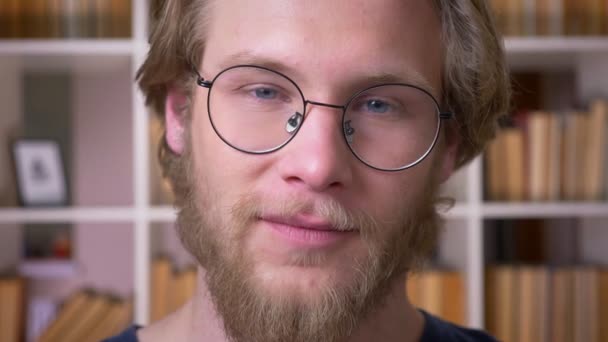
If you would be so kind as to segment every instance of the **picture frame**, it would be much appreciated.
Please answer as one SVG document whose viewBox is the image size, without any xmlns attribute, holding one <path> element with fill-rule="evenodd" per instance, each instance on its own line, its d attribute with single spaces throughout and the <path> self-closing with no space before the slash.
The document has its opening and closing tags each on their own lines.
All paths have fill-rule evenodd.
<svg viewBox="0 0 608 342">
<path fill-rule="evenodd" d="M 11 147 L 13 160 L 14 170 L 16 177 L 19 201 L 22 206 L 29 207 L 58 206 L 63 206 L 68 204 L 68 189 L 63 157 L 60 145 L 58 141 L 51 139 L 17 139 L 12 142 Z"/>
</svg>

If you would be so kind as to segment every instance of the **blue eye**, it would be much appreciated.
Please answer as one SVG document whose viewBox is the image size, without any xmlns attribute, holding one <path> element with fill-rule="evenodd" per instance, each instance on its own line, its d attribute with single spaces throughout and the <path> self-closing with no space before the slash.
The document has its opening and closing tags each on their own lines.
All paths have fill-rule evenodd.
<svg viewBox="0 0 608 342">
<path fill-rule="evenodd" d="M 274 90 L 269 88 L 258 88 L 256 89 L 255 90 L 255 96 L 262 99 L 275 99 L 277 96 L 277 91 Z"/>
<path fill-rule="evenodd" d="M 390 106 L 388 103 L 378 100 L 370 100 L 366 102 L 366 109 L 372 112 L 381 113 L 385 113 L 390 110 Z"/>
</svg>

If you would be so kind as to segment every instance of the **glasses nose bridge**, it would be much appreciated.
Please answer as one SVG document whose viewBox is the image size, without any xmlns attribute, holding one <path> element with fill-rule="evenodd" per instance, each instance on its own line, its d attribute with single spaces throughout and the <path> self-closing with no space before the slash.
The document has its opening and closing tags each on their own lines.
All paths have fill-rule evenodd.
<svg viewBox="0 0 608 342">
<path fill-rule="evenodd" d="M 305 112 L 307 112 L 307 107 L 310 103 L 310 105 L 315 105 L 325 107 L 342 110 L 342 112 L 344 112 L 347 106 L 341 105 L 330 104 L 326 103 L 309 100 L 305 100 Z"/>
</svg>

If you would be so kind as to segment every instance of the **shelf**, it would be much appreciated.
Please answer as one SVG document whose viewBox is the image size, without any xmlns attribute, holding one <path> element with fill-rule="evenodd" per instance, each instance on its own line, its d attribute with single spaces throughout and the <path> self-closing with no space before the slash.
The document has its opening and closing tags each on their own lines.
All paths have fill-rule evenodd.
<svg viewBox="0 0 608 342">
<path fill-rule="evenodd" d="M 157 206 L 150 209 L 148 218 L 152 222 L 158 223 L 165 222 L 170 223 L 176 221 L 177 213 L 176 209 L 171 206 Z"/>
<path fill-rule="evenodd" d="M 519 70 L 556 70 L 571 69 L 580 63 L 580 59 L 584 56 L 595 55 L 606 55 L 608 59 L 608 37 L 511 37 L 505 39 L 505 47 L 508 61 L 511 68 Z"/>
<path fill-rule="evenodd" d="M 66 39 L 64 40 L 0 40 L 0 55 L 4 56 L 8 55 L 23 56 L 33 56 L 70 55 L 75 56 L 79 55 L 114 56 L 129 56 L 133 53 L 134 44 L 131 39 L 94 39 L 80 40 L 76 39 L 72 40 Z"/>
<path fill-rule="evenodd" d="M 125 207 L 97 207 L 95 208 L 42 208 L 38 209 L 34 208 L 14 208 L 0 209 L 0 223 L 57 223 L 80 222 L 94 223 L 95 222 L 129 222 L 133 220 L 135 216 L 135 212 L 133 208 Z"/>
<path fill-rule="evenodd" d="M 528 54 L 532 53 L 537 54 L 550 54 L 595 53 L 608 53 L 608 37 L 509 37 L 505 39 L 505 47 L 508 55 L 524 53 Z"/>
<path fill-rule="evenodd" d="M 470 210 L 469 206 L 465 203 L 456 203 L 454 206 L 446 211 L 445 209 L 439 208 L 438 211 L 439 214 L 448 219 L 465 219 L 469 216 L 470 212 Z"/>
<path fill-rule="evenodd" d="M 485 218 L 503 219 L 512 218 L 555 218 L 578 217 L 584 217 L 588 218 L 595 217 L 608 218 L 608 203 L 603 203 L 562 202 L 558 203 L 498 203 L 484 204 L 482 207 L 482 216 Z"/>
<path fill-rule="evenodd" d="M 17 60 L 21 68 L 29 70 L 67 70 L 81 72 L 100 72 L 122 68 L 129 67 L 133 55 L 138 45 L 131 39 L 101 39 L 99 40 L 0 40 L 0 59 L 11 60 Z"/>
<path fill-rule="evenodd" d="M 77 272 L 77 267 L 73 261 L 69 260 L 42 260 L 38 261 L 26 261 L 19 264 L 18 269 L 20 275 L 31 278 L 42 279 L 50 279 L 48 278 L 59 279 L 75 276 Z"/>
</svg>

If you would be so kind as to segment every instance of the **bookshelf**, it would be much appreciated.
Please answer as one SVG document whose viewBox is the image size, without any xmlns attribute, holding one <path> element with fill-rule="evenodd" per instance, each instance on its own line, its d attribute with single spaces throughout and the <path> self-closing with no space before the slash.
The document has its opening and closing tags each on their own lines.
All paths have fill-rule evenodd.
<svg viewBox="0 0 608 342">
<path fill-rule="evenodd" d="M 132 37 L 121 39 L 102 39 L 0 40 L 0 72 L 3 76 L 0 86 L 0 99 L 9 99 L 5 111 L 18 114 L 21 110 L 18 82 L 24 71 L 66 71 L 75 76 L 83 87 L 74 96 L 80 114 L 94 108 L 94 90 L 115 86 L 127 93 L 119 103 L 110 103 L 107 109 L 119 111 L 122 117 L 119 123 L 121 148 L 106 151 L 101 143 L 103 138 L 115 137 L 112 127 L 103 127 L 102 134 L 89 140 L 93 148 L 73 153 L 85 155 L 97 152 L 104 163 L 115 158 L 124 162 L 126 168 L 119 171 L 108 171 L 107 177 L 97 178 L 94 169 L 86 167 L 80 182 L 111 184 L 113 174 L 120 178 L 121 188 L 118 195 L 85 194 L 77 198 L 73 206 L 65 208 L 40 208 L 32 209 L 7 206 L 0 207 L 0 236 L 16 225 L 28 223 L 68 223 L 83 225 L 82 229 L 91 231 L 103 229 L 104 225 L 123 227 L 131 242 L 119 252 L 128 259 L 126 263 L 132 266 L 131 285 L 134 298 L 135 322 L 141 324 L 149 323 L 150 301 L 150 258 L 158 251 L 171 251 L 179 247 L 163 245 L 163 235 L 172 233 L 166 227 L 175 219 L 175 210 L 170 206 L 153 204 L 151 199 L 150 178 L 149 115 L 140 92 L 132 81 L 138 66 L 143 62 L 147 53 L 148 0 L 132 0 Z M 503 203 L 484 201 L 483 161 L 481 156 L 460 171 L 443 190 L 458 200 L 455 207 L 445 213 L 447 227 L 440 243 L 439 260 L 464 272 L 466 288 L 467 324 L 474 327 L 484 327 L 484 222 L 491 219 L 546 218 L 576 217 L 585 221 L 583 242 L 585 257 L 608 264 L 608 254 L 602 246 L 608 245 L 608 202 Z M 575 83 L 571 85 L 577 100 L 584 102 L 596 97 L 608 98 L 608 37 L 510 37 L 505 40 L 509 63 L 514 71 L 567 71 L 575 74 Z M 0 117 L 0 129 L 5 122 Z M 95 114 L 104 115 L 99 109 Z"/>
</svg>

